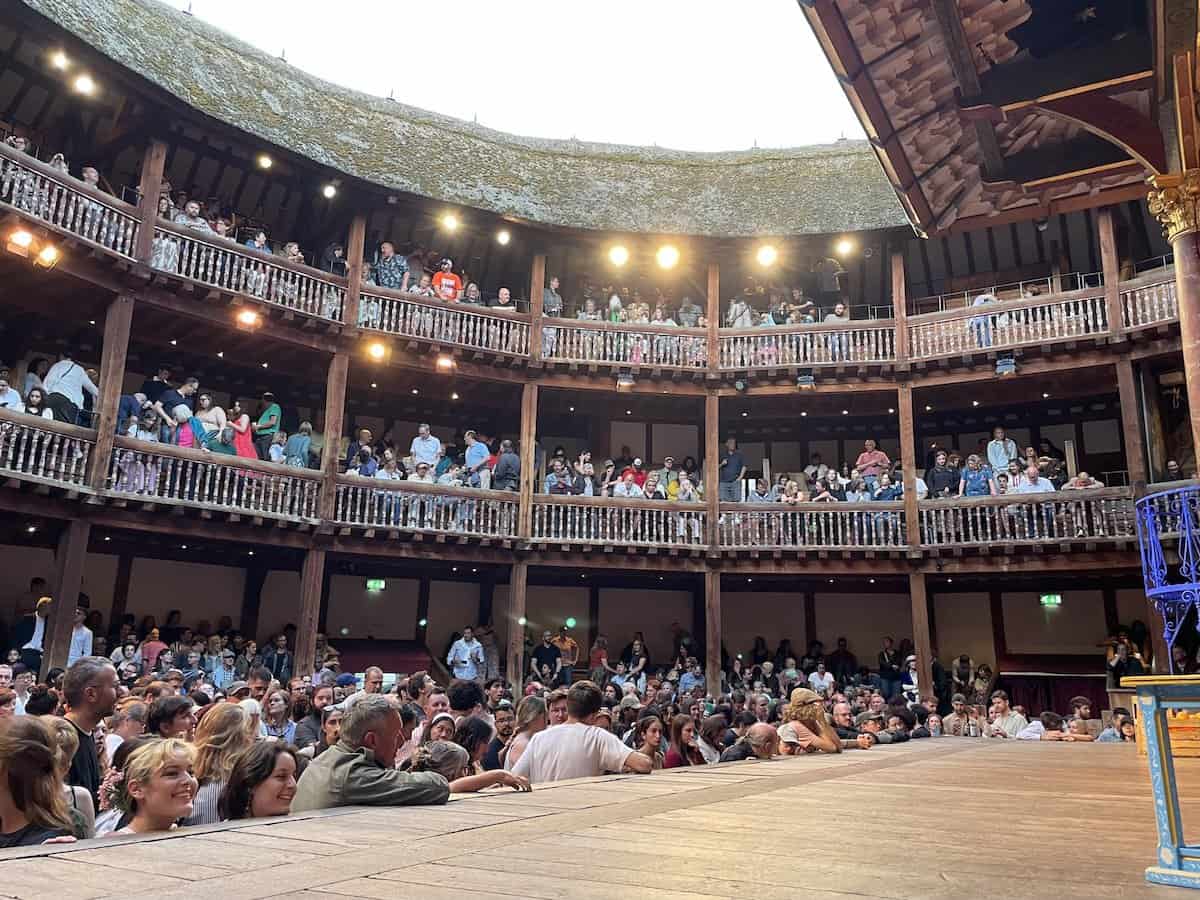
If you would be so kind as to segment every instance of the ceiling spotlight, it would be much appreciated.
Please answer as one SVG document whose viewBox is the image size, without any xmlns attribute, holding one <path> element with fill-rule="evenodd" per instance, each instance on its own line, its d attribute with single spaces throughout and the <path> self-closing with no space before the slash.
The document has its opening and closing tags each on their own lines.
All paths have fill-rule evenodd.
<svg viewBox="0 0 1200 900">
<path fill-rule="evenodd" d="M 1051 395 L 1047 392 L 1043 392 L 1042 394 L 1042 398 L 1047 400 L 1050 396 Z"/>
<path fill-rule="evenodd" d="M 895 409 L 893 408 L 888 408 L 888 412 L 889 414 L 893 414 L 895 413 Z"/>
<path fill-rule="evenodd" d="M 367 349 L 368 354 L 373 360 L 380 361 L 386 357 L 387 349 L 383 343 L 379 342 L 372 342 Z"/>
<path fill-rule="evenodd" d="M 454 369 L 456 364 L 454 359 L 452 356 L 445 354 L 438 355 L 436 362 L 436 366 L 439 370 L 446 371 Z"/>
<path fill-rule="evenodd" d="M 981 403 L 977 400 L 973 400 L 972 402 L 972 406 L 977 408 L 980 404 Z"/>
<path fill-rule="evenodd" d="M 742 417 L 748 417 L 748 411 L 742 411 L 741 414 Z"/>
<path fill-rule="evenodd" d="M 21 249 L 27 249 L 33 244 L 34 236 L 30 231 L 20 228 L 11 233 L 8 240 L 11 252 L 13 247 Z"/>
<path fill-rule="evenodd" d="M 421 628 L 426 628 L 428 623 L 427 619 L 423 618 L 418 621 L 418 626 Z"/>
<path fill-rule="evenodd" d="M 452 401 L 456 401 L 460 399 L 460 397 L 458 393 L 457 392 L 453 392 L 450 398 Z"/>
<path fill-rule="evenodd" d="M 173 346 L 177 346 L 177 339 L 171 339 L 170 341 L 170 345 Z"/>
<path fill-rule="evenodd" d="M 372 389 L 373 389 L 377 388 L 377 384 L 376 382 L 372 382 L 370 385 Z"/>
<path fill-rule="evenodd" d="M 453 232 L 459 227 L 459 221 L 456 215 L 448 213 L 441 217 L 441 225 L 445 230 Z"/>
<path fill-rule="evenodd" d="M 664 245 L 656 252 L 656 259 L 659 266 L 664 269 L 668 269 L 672 268 L 678 263 L 680 256 L 679 250 L 672 245 Z"/>
<path fill-rule="evenodd" d="M 112 539 L 111 536 L 105 536 L 104 539 L 105 542 L 111 542 Z"/>
<path fill-rule="evenodd" d="M 269 363 L 265 361 L 261 363 L 261 367 L 265 369 L 269 368 Z"/>
<path fill-rule="evenodd" d="M 50 58 L 50 62 L 53 67 L 60 70 L 66 70 L 70 65 L 70 60 L 62 50 L 58 50 L 51 54 Z"/>
<path fill-rule="evenodd" d="M 843 238 L 836 243 L 835 250 L 838 256 L 844 257 L 850 255 L 855 250 L 855 245 L 853 241 L 847 238 Z"/>
<path fill-rule="evenodd" d="M 843 409 L 842 411 L 842 415 L 844 415 L 844 416 L 849 414 L 849 410 L 847 409 Z"/>
<path fill-rule="evenodd" d="M 527 618 L 524 616 L 520 616 L 517 621 L 518 625 L 523 626 L 527 625 Z"/>
<path fill-rule="evenodd" d="M 414 395 L 418 395 L 419 393 L 419 389 L 417 388 L 412 388 L 411 390 L 411 394 Z"/>
<path fill-rule="evenodd" d="M 217 354 L 217 357 L 223 359 L 223 355 L 224 357 L 223 351 L 219 351 Z"/>
<path fill-rule="evenodd" d="M 330 183 L 323 186 L 322 191 L 322 195 L 327 199 L 333 199 L 337 193 L 337 188 L 334 184 Z"/>
<path fill-rule="evenodd" d="M 86 74 L 81 74 L 73 81 L 73 87 L 77 92 L 86 96 L 90 96 L 94 94 L 96 90 L 96 84 L 92 78 Z"/>
<path fill-rule="evenodd" d="M 802 416 L 800 417 L 807 417 L 808 414 L 807 411 L 801 411 L 800 415 Z"/>
<path fill-rule="evenodd" d="M 31 534 L 37 532 L 37 527 L 33 525 L 29 525 L 26 529 L 27 532 Z"/>
<path fill-rule="evenodd" d="M 60 252 L 54 245 L 46 245 L 38 252 L 35 262 L 38 265 L 47 268 L 51 268 L 60 260 Z"/>
<path fill-rule="evenodd" d="M 273 159 L 268 155 L 264 153 L 258 155 L 256 162 L 259 167 L 264 170 L 269 170 L 273 165 Z"/>
<path fill-rule="evenodd" d="M 502 245 L 507 245 L 510 243 L 511 237 L 509 230 L 501 230 L 497 233 L 496 238 L 497 242 Z"/>
<path fill-rule="evenodd" d="M 258 313 L 250 309 L 244 309 L 237 314 L 237 324 L 242 327 L 248 328 L 252 328 L 256 326 L 260 323 L 260 317 Z"/>
<path fill-rule="evenodd" d="M 575 411 L 575 407 L 574 406 L 570 406 L 568 411 L 573 413 Z"/>
<path fill-rule="evenodd" d="M 760 266 L 767 267 L 774 265 L 778 258 L 778 252 L 774 246 L 770 245 L 763 245 L 757 250 L 756 259 Z"/>
<path fill-rule="evenodd" d="M 628 262 L 629 256 L 629 252 L 627 248 L 622 245 L 616 245 L 611 248 L 608 255 L 610 262 L 615 266 L 619 267 L 624 265 Z"/>
<path fill-rule="evenodd" d="M 631 416 L 632 415 L 632 411 L 628 409 L 624 412 L 627 416 Z"/>
</svg>

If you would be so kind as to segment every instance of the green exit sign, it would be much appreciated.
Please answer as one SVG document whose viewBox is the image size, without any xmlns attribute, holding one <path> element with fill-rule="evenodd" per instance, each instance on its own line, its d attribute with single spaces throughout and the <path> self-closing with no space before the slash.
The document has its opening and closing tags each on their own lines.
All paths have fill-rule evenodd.
<svg viewBox="0 0 1200 900">
<path fill-rule="evenodd" d="M 1050 608 L 1056 608 L 1062 605 L 1062 594 L 1042 594 L 1040 597 L 1040 603 L 1043 607 Z"/>
<path fill-rule="evenodd" d="M 386 588 L 386 579 L 374 579 L 368 578 L 365 583 L 367 592 L 374 593 L 383 592 Z"/>
</svg>

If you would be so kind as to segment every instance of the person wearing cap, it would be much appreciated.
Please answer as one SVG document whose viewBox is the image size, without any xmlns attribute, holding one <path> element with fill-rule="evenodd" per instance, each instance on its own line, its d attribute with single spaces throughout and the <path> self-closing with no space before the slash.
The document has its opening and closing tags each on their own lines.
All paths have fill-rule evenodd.
<svg viewBox="0 0 1200 900">
<path fill-rule="evenodd" d="M 643 488 L 648 474 L 643 467 L 643 460 L 639 457 L 635 457 L 632 461 L 630 465 L 623 469 L 621 473 L 621 478 L 623 482 L 626 478 L 626 476 L 632 474 L 633 480 L 639 488 Z"/>
<path fill-rule="evenodd" d="M 568 626 L 564 623 L 559 629 L 559 633 L 553 640 L 553 644 L 559 649 L 561 664 L 558 683 L 565 687 L 569 687 L 573 682 L 573 668 L 577 664 L 579 656 L 579 645 L 570 635 Z"/>
<path fill-rule="evenodd" d="M 265 391 L 262 395 L 262 410 L 257 421 L 251 424 L 254 435 L 254 443 L 260 459 L 265 461 L 269 460 L 269 449 L 274 440 L 274 436 L 280 430 L 281 416 L 281 408 L 276 401 L 273 392 Z"/>
<path fill-rule="evenodd" d="M 843 743 L 826 720 L 822 698 L 815 692 L 806 688 L 795 688 L 791 693 L 788 704 L 784 712 L 784 722 L 778 728 L 782 752 L 786 755 L 816 752 L 839 753 L 843 748 Z"/>
<path fill-rule="evenodd" d="M 229 684 L 225 690 L 227 700 L 231 702 L 239 702 L 250 697 L 250 688 L 247 682 L 243 681 L 234 681 Z"/>
<path fill-rule="evenodd" d="M 438 297 L 444 301 L 457 302 L 461 297 L 463 287 L 461 278 L 453 272 L 453 263 L 451 259 L 443 258 L 440 264 L 440 270 L 433 276 L 432 285 Z"/>
<path fill-rule="evenodd" d="M 965 694 L 955 693 L 951 699 L 953 712 L 943 718 L 943 736 L 968 736 L 969 730 L 969 719 L 967 715 Z"/>
<path fill-rule="evenodd" d="M 896 742 L 894 734 L 884 728 L 884 715 L 880 712 L 873 712 L 868 710 L 859 714 L 855 719 L 855 723 L 861 735 L 866 735 L 873 743 L 888 744 Z"/>
</svg>

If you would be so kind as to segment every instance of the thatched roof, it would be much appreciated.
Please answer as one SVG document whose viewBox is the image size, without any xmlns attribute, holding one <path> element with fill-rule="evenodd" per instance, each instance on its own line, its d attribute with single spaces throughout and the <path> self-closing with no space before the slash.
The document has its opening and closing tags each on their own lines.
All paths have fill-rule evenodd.
<svg viewBox="0 0 1200 900">
<path fill-rule="evenodd" d="M 905 215 L 871 148 L 864 140 L 783 150 L 701 153 L 514 136 L 340 87 L 311 76 L 199 20 L 153 0 L 21 0 L 119 64 L 149 80 L 193 108 L 267 142 L 290 149 L 319 164 L 386 188 L 549 225 L 610 231 L 736 236 L 834 233 L 906 225 Z"/>
</svg>

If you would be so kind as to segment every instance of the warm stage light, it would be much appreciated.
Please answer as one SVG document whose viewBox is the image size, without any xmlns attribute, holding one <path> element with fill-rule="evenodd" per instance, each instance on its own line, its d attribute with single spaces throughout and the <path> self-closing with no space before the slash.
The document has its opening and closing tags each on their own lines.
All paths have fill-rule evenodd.
<svg viewBox="0 0 1200 900">
<path fill-rule="evenodd" d="M 384 359 L 386 355 L 386 347 L 382 343 L 376 342 L 368 345 L 368 353 L 371 358 L 375 360 L 380 361 Z"/>
<path fill-rule="evenodd" d="M 441 224 L 444 229 L 448 231 L 455 231 L 459 225 L 459 219 L 453 214 L 445 214 L 441 220 Z"/>
<path fill-rule="evenodd" d="M 9 238 L 9 243 L 23 249 L 29 248 L 33 241 L 33 234 L 25 229 L 18 229 L 11 234 Z"/>
<path fill-rule="evenodd" d="M 502 230 L 497 233 L 496 238 L 497 242 L 502 245 L 506 245 L 510 244 L 511 236 L 508 230 Z"/>
<path fill-rule="evenodd" d="M 76 91 L 82 94 L 89 96 L 93 94 L 96 89 L 96 85 L 93 79 L 88 74 L 81 74 L 73 81 L 73 86 Z"/>
<path fill-rule="evenodd" d="M 50 58 L 51 65 L 55 68 L 61 70 L 66 70 L 70 65 L 70 60 L 63 51 L 59 50 L 53 53 Z"/>
<path fill-rule="evenodd" d="M 848 239 L 840 239 L 835 246 L 835 250 L 838 256 L 844 257 L 849 255 L 854 251 L 855 247 L 854 242 Z"/>
<path fill-rule="evenodd" d="M 757 263 L 764 267 L 768 267 L 774 264 L 778 258 L 778 253 L 775 247 L 771 245 L 763 245 L 758 250 L 756 254 Z"/>
<path fill-rule="evenodd" d="M 623 266 L 628 262 L 629 256 L 629 252 L 625 246 L 617 245 L 610 249 L 608 256 L 611 263 L 616 266 Z"/>
<path fill-rule="evenodd" d="M 257 164 L 261 169 L 268 170 L 273 166 L 273 160 L 268 154 L 262 153 L 257 158 Z"/>
<path fill-rule="evenodd" d="M 334 198 L 337 192 L 336 186 L 332 184 L 326 184 L 322 189 L 322 194 L 326 199 L 330 199 Z"/>
<path fill-rule="evenodd" d="M 664 245 L 657 251 L 656 256 L 658 264 L 661 268 L 668 269 L 672 268 L 678 263 L 680 256 L 679 250 L 675 247 L 671 245 Z"/>
<path fill-rule="evenodd" d="M 242 326 L 251 327 L 256 326 L 259 322 L 259 315 L 253 310 L 246 309 L 238 313 L 237 320 L 238 324 Z"/>
<path fill-rule="evenodd" d="M 456 364 L 454 358 L 448 355 L 442 354 L 436 359 L 436 365 L 439 370 L 446 371 L 454 369 Z"/>
<path fill-rule="evenodd" d="M 60 253 L 58 249 L 52 245 L 46 245 L 39 252 L 36 259 L 37 264 L 46 268 L 51 268 L 59 261 Z"/>
</svg>

